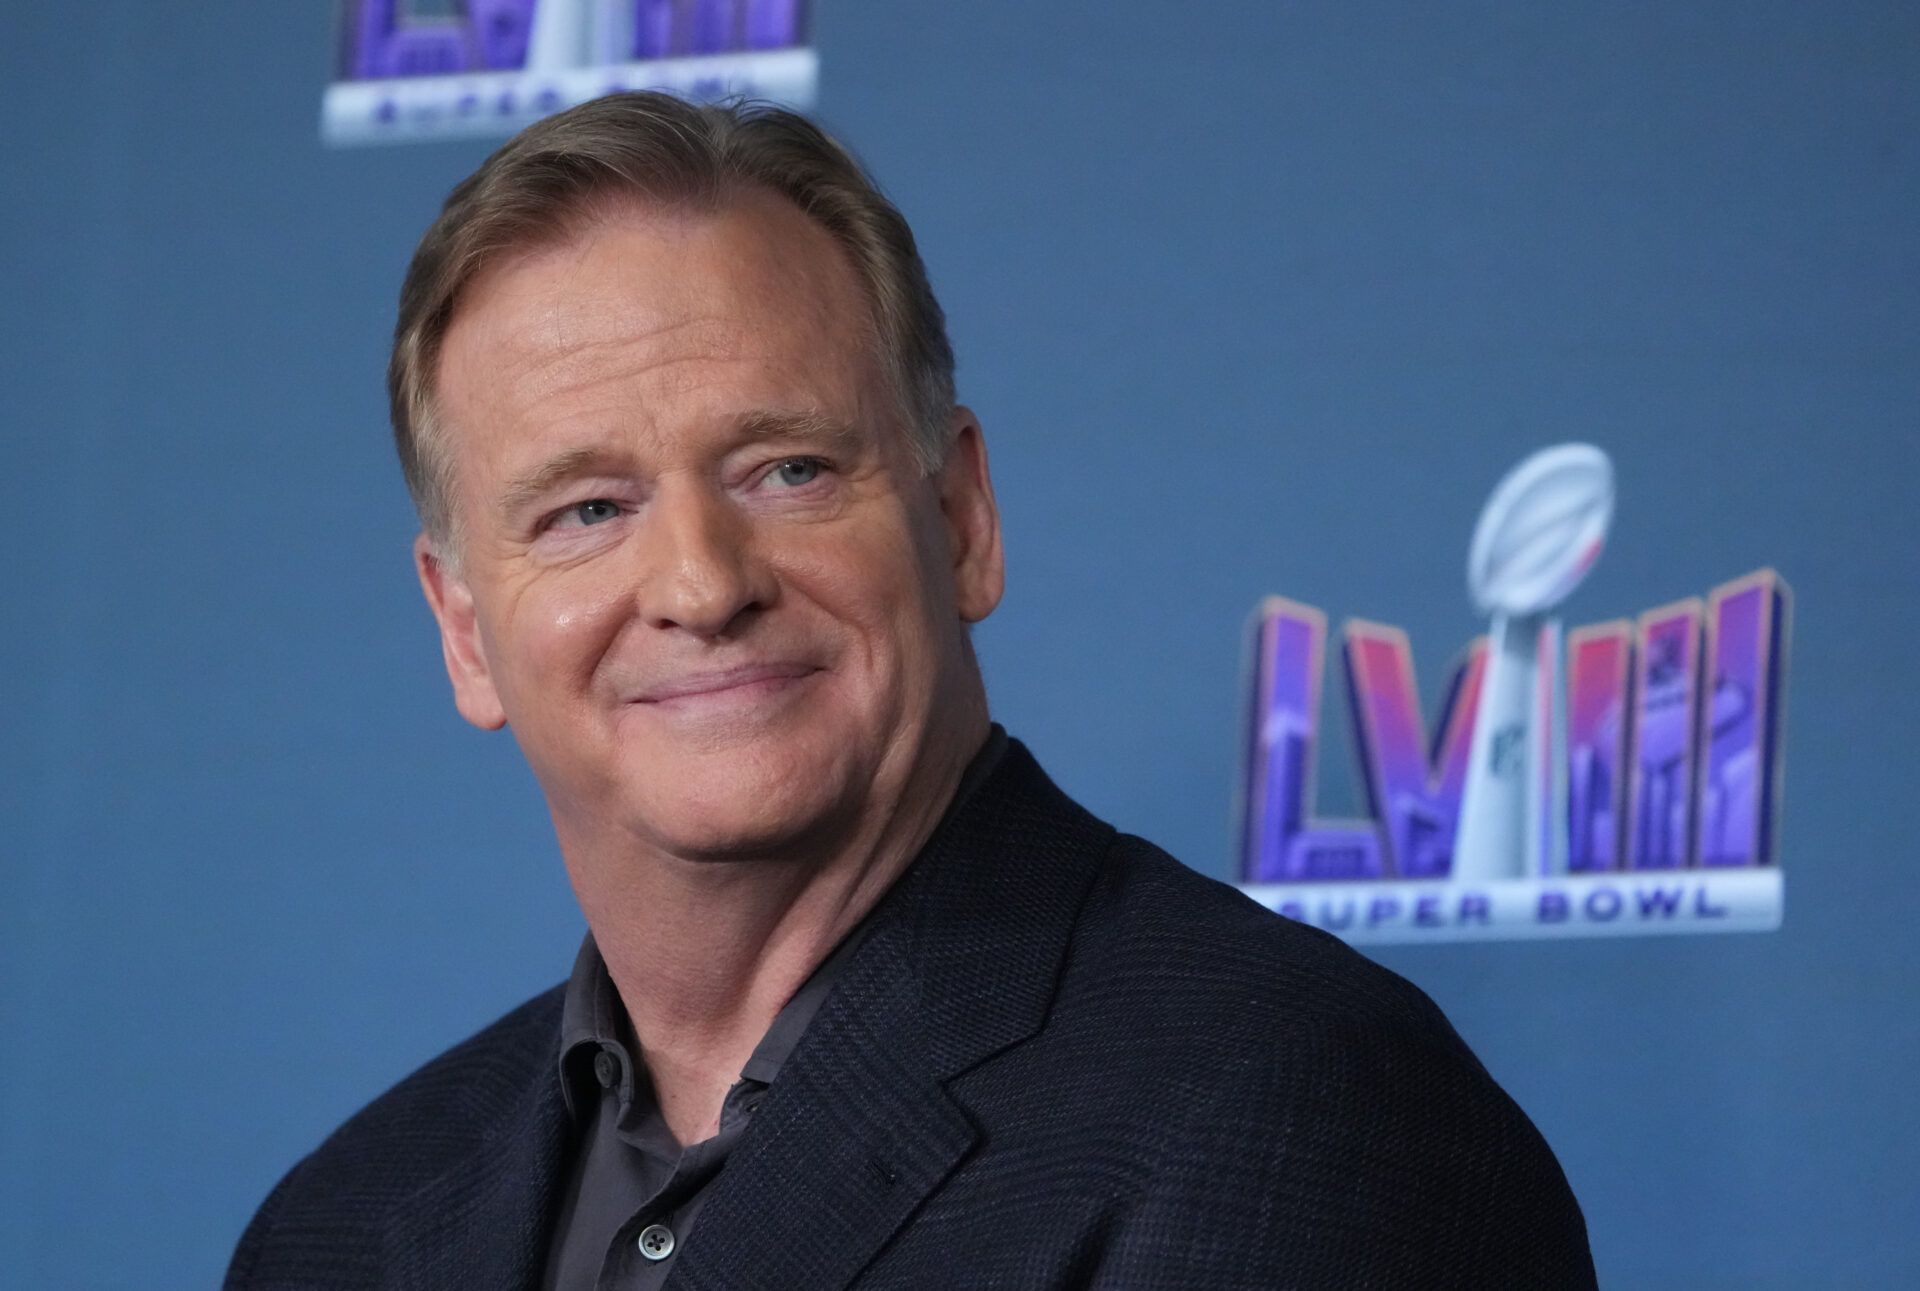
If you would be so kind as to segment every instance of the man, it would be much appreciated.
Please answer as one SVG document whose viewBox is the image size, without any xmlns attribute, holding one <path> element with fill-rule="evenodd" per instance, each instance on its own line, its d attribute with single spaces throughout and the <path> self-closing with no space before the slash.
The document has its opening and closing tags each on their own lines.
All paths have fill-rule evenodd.
<svg viewBox="0 0 1920 1291">
<path fill-rule="evenodd" d="M 461 713 L 481 728 L 511 726 L 546 795 L 569 876 L 591 929 L 571 979 L 434 1061 L 358 1114 L 279 1183 L 241 1240 L 230 1287 L 798 1288 L 1590 1285 L 1582 1217 L 1549 1150 L 1420 992 L 1323 935 L 1278 918 L 1083 812 L 991 721 L 967 632 L 1001 597 L 1004 558 L 981 425 L 955 398 L 944 326 L 907 227 L 843 151 L 801 118 L 775 110 L 703 108 L 641 93 L 600 99 L 529 128 L 459 186 L 421 244 L 403 290 L 390 383 L 399 449 L 424 525 L 414 553 Z"/>
</svg>

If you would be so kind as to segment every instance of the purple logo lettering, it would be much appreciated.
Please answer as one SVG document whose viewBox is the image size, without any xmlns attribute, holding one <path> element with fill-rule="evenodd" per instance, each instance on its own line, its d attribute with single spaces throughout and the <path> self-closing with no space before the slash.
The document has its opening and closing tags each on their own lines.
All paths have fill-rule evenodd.
<svg viewBox="0 0 1920 1291">
<path fill-rule="evenodd" d="M 1568 634 L 1567 692 L 1569 833 L 1568 868 L 1574 872 L 1620 869 L 1622 859 L 1617 843 L 1624 801 L 1629 714 L 1627 704 L 1632 647 L 1632 625 L 1623 620 L 1577 629 Z"/>
<path fill-rule="evenodd" d="M 1637 630 L 1636 714 L 1631 762 L 1629 866 L 1636 869 L 1671 869 L 1686 865 L 1691 831 L 1692 794 L 1698 717 L 1697 696 L 1701 602 L 1695 598 L 1642 614 Z"/>
<path fill-rule="evenodd" d="M 782 49 L 805 43 L 805 0 L 629 0 L 633 5 L 633 36 L 631 56 L 639 60 L 718 53 L 736 50 Z"/>
<path fill-rule="evenodd" d="M 1315 740 L 1326 630 L 1325 617 L 1317 609 L 1273 597 L 1262 606 L 1255 631 L 1253 677 L 1255 695 L 1251 713 L 1244 826 L 1245 868 L 1251 882 L 1383 878 L 1380 834 L 1372 821 L 1322 821 L 1309 816 L 1314 796 Z"/>
<path fill-rule="evenodd" d="M 1763 569 L 1694 598 L 1625 620 L 1578 628 L 1567 635 L 1566 683 L 1568 870 L 1575 873 L 1766 865 L 1774 859 L 1789 592 L 1777 573 Z M 1249 729 L 1241 815 L 1242 873 L 1249 883 L 1445 877 L 1451 873 L 1461 799 L 1487 657 L 1484 640 L 1475 641 L 1453 670 L 1431 739 L 1422 718 L 1408 639 L 1397 627 L 1356 621 L 1343 631 L 1346 691 L 1370 814 L 1365 819 L 1329 820 L 1314 816 L 1314 761 L 1327 628 L 1321 611 L 1277 596 L 1263 603 L 1252 632 Z M 1642 917 L 1671 914 L 1663 887 L 1636 892 Z M 1587 909 L 1589 917 L 1613 919 L 1626 899 L 1616 892 Z M 1542 897 L 1540 920 L 1568 918 L 1565 898 Z M 1551 802 L 1554 786 L 1544 782 L 1534 790 Z"/>
<path fill-rule="evenodd" d="M 344 4 L 341 79 L 372 80 L 528 69 L 530 47 L 541 45 L 535 60 L 543 67 L 576 64 L 589 43 L 604 61 L 643 60 L 801 47 L 808 41 L 806 0 L 584 0 L 349 0 Z"/>
<path fill-rule="evenodd" d="M 348 9 L 342 64 L 343 79 L 361 80 L 442 75 L 491 70 L 516 70 L 524 67 L 536 0 L 441 0 L 437 3 L 400 0 L 362 0 Z"/>
<path fill-rule="evenodd" d="M 1702 742 L 1704 763 L 1697 795 L 1695 860 L 1704 867 L 1767 865 L 1773 858 L 1772 824 L 1779 792 L 1780 711 L 1786 624 L 1786 591 L 1778 576 L 1763 570 L 1713 590 L 1707 624 L 1706 663 L 1709 681 L 1703 703 Z"/>
<path fill-rule="evenodd" d="M 1411 650 L 1406 634 L 1397 627 L 1354 621 L 1344 629 L 1348 692 L 1372 815 L 1383 825 L 1386 871 L 1404 877 L 1443 877 L 1450 872 L 1457 817 L 1470 752 L 1471 730 L 1485 664 L 1485 647 L 1474 648 L 1455 669 L 1430 753 L 1414 677 Z"/>
</svg>

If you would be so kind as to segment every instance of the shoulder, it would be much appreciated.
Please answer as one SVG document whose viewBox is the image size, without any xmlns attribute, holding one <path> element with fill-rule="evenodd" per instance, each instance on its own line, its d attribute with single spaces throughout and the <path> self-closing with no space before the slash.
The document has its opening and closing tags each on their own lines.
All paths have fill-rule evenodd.
<svg viewBox="0 0 1920 1291">
<path fill-rule="evenodd" d="M 553 1069 L 557 1052 L 563 991 L 559 986 L 531 999 L 418 1068 L 352 1116 L 324 1142 L 309 1160 L 344 1166 L 364 1155 L 380 1156 L 420 1135 L 429 1135 L 439 1156 L 451 1155 L 491 1134 L 525 1096 L 531 1083 Z"/>
<path fill-rule="evenodd" d="M 555 988 L 533 998 L 417 1069 L 350 1117 L 285 1174 L 251 1220 L 236 1251 L 228 1275 L 228 1287 L 263 1285 L 252 1276 L 267 1249 L 307 1251 L 336 1274 L 352 1268 L 356 1259 L 370 1258 L 383 1215 L 527 1113 L 526 1100 L 556 1059 L 563 989 Z"/>
<path fill-rule="evenodd" d="M 1173 1026 L 1189 1038 L 1204 1036 L 1212 1053 L 1264 1050 L 1277 1038 L 1321 1033 L 1350 1042 L 1401 1045 L 1479 1066 L 1436 1005 L 1417 987 L 1325 932 L 1272 913 L 1229 885 L 1200 874 L 1144 839 L 1117 834 L 1082 911 L 1075 941 L 1082 968 L 1131 987 L 1150 1022 Z"/>
<path fill-rule="evenodd" d="M 1265 1104 L 1279 1117 L 1310 1109 L 1318 1135 L 1368 1134 L 1389 1115 L 1420 1121 L 1436 1151 L 1445 1140 L 1494 1131 L 1511 1142 L 1538 1143 L 1532 1124 L 1487 1072 L 1438 1006 L 1418 987 L 1325 932 L 1273 913 L 1229 885 L 1201 875 L 1143 839 L 1117 835 L 1081 914 L 1059 1004 L 1067 1017 L 1086 1009 L 1129 1034 L 1129 1060 L 1145 1079 L 1156 1068 L 1174 1081 L 1188 1103 L 1231 1100 L 1249 1111 Z"/>
<path fill-rule="evenodd" d="M 1289 1267 L 1306 1250 L 1379 1272 L 1387 1285 L 1426 1276 L 1433 1285 L 1471 1284 L 1473 1275 L 1532 1270 L 1553 1286 L 1591 1284 L 1583 1219 L 1558 1163 L 1531 1121 L 1486 1071 L 1437 1006 L 1417 987 L 1325 933 L 1272 913 L 1229 886 L 1198 874 L 1143 839 L 1119 835 L 1080 917 L 1072 968 L 1062 982 L 1061 1013 L 1105 1012 L 1130 1038 L 1112 1078 L 1175 1088 L 1140 1213 L 1217 1239 L 1223 1285 L 1242 1285 L 1259 1268 Z M 1301 1243 L 1302 1233 L 1360 1234 L 1351 1250 L 1336 1242 Z"/>
</svg>

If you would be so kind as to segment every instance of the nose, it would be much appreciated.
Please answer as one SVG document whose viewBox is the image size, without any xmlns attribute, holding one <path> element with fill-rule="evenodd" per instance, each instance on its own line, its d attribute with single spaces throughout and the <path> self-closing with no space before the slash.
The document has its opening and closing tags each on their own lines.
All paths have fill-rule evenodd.
<svg viewBox="0 0 1920 1291">
<path fill-rule="evenodd" d="M 725 498 L 700 481 L 665 481 L 648 504 L 646 522 L 638 536 L 645 566 L 638 588 L 638 610 L 645 623 L 661 629 L 676 628 L 703 638 L 722 637 L 745 616 L 770 606 L 775 591 L 771 572 L 754 551 L 751 521 Z"/>
</svg>

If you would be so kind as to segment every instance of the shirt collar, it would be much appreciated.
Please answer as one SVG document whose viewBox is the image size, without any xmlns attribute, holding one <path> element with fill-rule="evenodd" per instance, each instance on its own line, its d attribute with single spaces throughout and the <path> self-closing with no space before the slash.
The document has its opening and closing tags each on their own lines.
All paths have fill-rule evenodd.
<svg viewBox="0 0 1920 1291">
<path fill-rule="evenodd" d="M 570 1115 L 579 1116 L 575 1088 L 594 1083 L 592 1064 L 595 1053 L 604 1048 L 613 1050 L 620 1061 L 622 1107 L 632 1099 L 634 1074 L 625 1037 L 627 1030 L 624 1008 L 590 931 L 583 939 L 563 996 L 559 1069 L 562 1092 Z"/>
<path fill-rule="evenodd" d="M 631 1030 L 623 1005 L 590 930 L 584 937 L 564 993 L 558 1075 L 569 1115 L 579 1118 L 578 1090 L 594 1084 L 593 1054 L 609 1048 L 620 1061 L 620 1106 L 627 1107 L 634 1095 L 635 1067 L 628 1039 Z M 827 996 L 840 971 L 864 939 L 870 922 L 863 919 L 829 954 L 779 1012 L 741 1070 L 740 1078 L 770 1085 Z M 985 782 L 1003 759 L 1009 742 L 1003 727 L 994 722 L 985 741 L 966 769 L 944 815 L 950 816 Z"/>
</svg>

